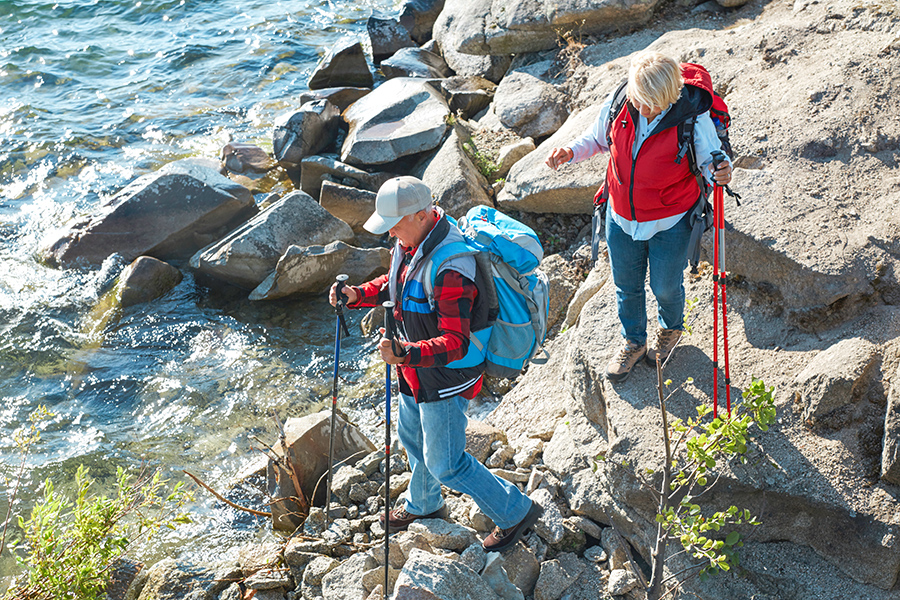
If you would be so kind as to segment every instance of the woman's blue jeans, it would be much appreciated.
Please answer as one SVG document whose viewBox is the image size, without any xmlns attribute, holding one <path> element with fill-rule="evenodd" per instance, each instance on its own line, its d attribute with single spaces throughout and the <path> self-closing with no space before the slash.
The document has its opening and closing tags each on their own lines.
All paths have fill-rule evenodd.
<svg viewBox="0 0 900 600">
<path fill-rule="evenodd" d="M 689 216 L 685 215 L 676 225 L 667 230 L 658 232 L 647 241 L 635 241 L 618 226 L 612 218 L 608 218 L 606 235 L 613 280 L 616 288 L 617 309 L 623 336 L 626 340 L 639 344 L 645 344 L 647 339 L 647 322 L 645 281 L 649 266 L 650 286 L 658 305 L 658 319 L 661 327 L 667 329 L 683 329 L 683 317 L 685 296 L 683 278 L 691 232 Z"/>
<path fill-rule="evenodd" d="M 414 397 L 401 393 L 399 403 L 398 434 L 407 454 L 412 474 L 407 493 L 406 510 L 414 515 L 426 515 L 440 509 L 444 503 L 441 491 L 441 484 L 470 496 L 484 513 L 499 527 L 506 529 L 523 521 L 533 502 L 513 484 L 494 475 L 481 463 L 465 451 L 467 418 L 465 412 L 469 401 L 459 396 L 444 400 L 416 404 Z"/>
</svg>

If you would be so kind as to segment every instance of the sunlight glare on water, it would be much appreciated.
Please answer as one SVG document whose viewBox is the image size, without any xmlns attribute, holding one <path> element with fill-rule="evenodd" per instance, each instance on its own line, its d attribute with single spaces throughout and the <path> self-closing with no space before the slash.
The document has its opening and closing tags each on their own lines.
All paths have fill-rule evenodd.
<svg viewBox="0 0 900 600">
<path fill-rule="evenodd" d="M 228 490 L 237 474 L 260 456 L 252 437 L 274 440 L 273 410 L 283 419 L 324 408 L 331 389 L 334 320 L 324 297 L 307 297 L 267 303 L 249 303 L 246 291 L 207 289 L 181 264 L 184 280 L 163 298 L 122 311 L 97 312 L 126 262 L 114 255 L 98 268 L 57 270 L 42 264 L 41 255 L 73 221 L 87 219 L 131 181 L 184 157 L 218 158 L 222 145 L 232 140 L 254 143 L 271 152 L 271 124 L 281 112 L 293 108 L 321 54 L 345 35 L 367 41 L 365 22 L 370 15 L 396 15 L 394 0 L 331 1 L 185 0 L 18 0 L 0 3 L 0 353 L 0 469 L 5 476 L 19 460 L 12 437 L 39 405 L 46 404 L 56 415 L 41 425 L 42 439 L 30 454 L 14 514 L 26 514 L 48 476 L 66 490 L 79 463 L 89 466 L 101 487 L 110 485 L 118 465 L 137 472 L 142 466 L 161 467 L 167 476 L 180 481 L 182 468 L 196 473 L 220 491 Z M 201 492 L 194 507 L 195 525 L 163 536 L 143 557 L 151 562 L 165 552 L 220 558 L 224 550 L 271 535 L 259 521 L 226 508 Z M 362 415 L 366 431 L 374 428 L 380 370 L 373 369 L 372 343 L 354 331 L 341 354 L 342 403 L 351 415 Z M 0 579 L 15 569 L 7 550 L 0 558 Z M 6 514 L 6 492 L 0 494 L 0 513 Z"/>
</svg>

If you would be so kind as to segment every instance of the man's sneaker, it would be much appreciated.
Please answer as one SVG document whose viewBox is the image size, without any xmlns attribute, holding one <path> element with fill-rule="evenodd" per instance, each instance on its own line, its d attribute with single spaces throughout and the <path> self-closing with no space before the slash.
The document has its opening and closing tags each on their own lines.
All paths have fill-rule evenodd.
<svg viewBox="0 0 900 600">
<path fill-rule="evenodd" d="M 389 519 L 391 531 L 398 531 L 405 530 L 414 521 L 420 519 L 436 519 L 434 518 L 444 519 L 449 516 L 449 511 L 446 505 L 442 506 L 439 510 L 433 512 L 426 515 L 416 515 L 408 512 L 405 508 L 405 506 L 389 511 Z M 384 527 L 384 512 L 379 517 L 380 524 Z"/>
<path fill-rule="evenodd" d="M 646 361 L 655 368 L 657 356 L 659 356 L 660 365 L 666 361 L 683 334 L 682 330 L 674 329 L 660 329 L 657 334 L 656 342 L 653 347 L 649 349 L 646 355 Z"/>
<path fill-rule="evenodd" d="M 626 340 L 625 345 L 620 349 L 607 366 L 606 377 L 613 382 L 619 382 L 624 381 L 633 368 L 647 353 L 646 344 L 639 344 Z"/>
<path fill-rule="evenodd" d="M 532 505 L 525 517 L 521 522 L 514 526 L 507 529 L 502 529 L 499 527 L 495 527 L 491 534 L 485 539 L 482 545 L 485 552 L 503 552 L 512 548 L 525 532 L 532 527 L 543 513 L 542 507 L 536 502 L 532 501 Z"/>
</svg>

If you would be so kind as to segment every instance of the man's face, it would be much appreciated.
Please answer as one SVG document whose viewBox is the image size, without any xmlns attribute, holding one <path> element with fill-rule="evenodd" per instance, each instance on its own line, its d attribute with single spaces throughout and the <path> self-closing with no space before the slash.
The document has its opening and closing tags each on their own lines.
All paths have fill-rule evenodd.
<svg viewBox="0 0 900 600">
<path fill-rule="evenodd" d="M 397 238 L 401 245 L 405 247 L 415 247 L 419 245 L 427 232 L 423 232 L 424 210 L 420 212 L 404 216 L 394 227 L 389 230 L 390 235 Z"/>
</svg>

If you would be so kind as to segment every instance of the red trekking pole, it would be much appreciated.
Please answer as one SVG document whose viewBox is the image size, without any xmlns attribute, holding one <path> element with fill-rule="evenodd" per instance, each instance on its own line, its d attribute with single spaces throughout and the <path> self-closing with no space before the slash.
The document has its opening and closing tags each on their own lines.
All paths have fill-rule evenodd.
<svg viewBox="0 0 900 600">
<path fill-rule="evenodd" d="M 724 215 L 724 186 L 714 185 L 713 195 L 714 231 L 714 271 L 713 275 L 714 289 L 714 316 L 713 333 L 714 337 L 713 354 L 714 377 L 713 382 L 713 417 L 717 419 L 718 393 L 718 334 L 719 288 L 721 285 L 721 305 L 723 340 L 724 376 L 727 414 L 730 419 L 731 413 L 730 374 L 728 347 L 726 279 L 724 231 L 725 226 Z M 720 151 L 713 151 L 712 156 L 714 167 L 727 160 L 724 154 Z"/>
</svg>

